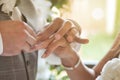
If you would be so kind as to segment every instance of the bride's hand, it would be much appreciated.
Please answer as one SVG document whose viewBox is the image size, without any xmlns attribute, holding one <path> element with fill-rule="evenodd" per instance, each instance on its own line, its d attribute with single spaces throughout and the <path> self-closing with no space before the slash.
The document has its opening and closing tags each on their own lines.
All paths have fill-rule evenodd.
<svg viewBox="0 0 120 80">
<path fill-rule="evenodd" d="M 53 52 L 57 52 L 56 55 L 59 55 L 60 58 L 64 57 L 66 54 L 67 53 L 71 53 L 68 51 L 72 51 L 70 50 L 71 48 L 70 43 L 75 42 L 80 43 L 78 44 L 83 44 L 88 43 L 88 39 L 83 39 L 78 36 L 81 34 L 81 30 L 79 25 L 74 21 L 69 19 L 68 20 L 64 20 L 60 18 L 56 18 L 51 24 L 47 25 L 47 26 L 44 31 L 38 34 L 38 41 L 36 45 L 35 47 L 34 45 L 33 49 L 39 50 L 40 49 L 44 49 L 42 48 L 46 49 L 46 51 L 43 55 L 42 57 L 44 57 L 44 58 L 48 56 Z M 63 50 L 61 49 L 64 48 Z M 63 54 L 60 54 L 61 53 Z"/>
</svg>

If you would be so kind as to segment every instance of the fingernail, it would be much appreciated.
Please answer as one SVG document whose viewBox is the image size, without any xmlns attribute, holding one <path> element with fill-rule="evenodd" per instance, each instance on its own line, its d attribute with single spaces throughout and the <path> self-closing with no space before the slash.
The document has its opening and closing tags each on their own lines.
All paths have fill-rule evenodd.
<svg viewBox="0 0 120 80">
<path fill-rule="evenodd" d="M 71 42 L 73 41 L 73 38 L 70 36 L 68 36 L 67 39 L 70 43 Z"/>
<path fill-rule="evenodd" d="M 40 57 L 43 58 L 47 57 L 46 56 L 46 54 L 44 54 Z"/>
</svg>

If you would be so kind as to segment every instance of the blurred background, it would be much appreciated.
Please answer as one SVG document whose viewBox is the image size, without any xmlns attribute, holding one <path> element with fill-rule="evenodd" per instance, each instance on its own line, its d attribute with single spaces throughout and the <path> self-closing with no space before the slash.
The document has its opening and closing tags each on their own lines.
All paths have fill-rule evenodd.
<svg viewBox="0 0 120 80">
<path fill-rule="evenodd" d="M 107 52 L 110 48 L 115 38 L 115 37 L 120 30 L 120 0 L 41 0 L 41 4 L 46 2 L 47 8 L 48 6 L 47 12 L 49 13 L 47 17 L 46 17 L 48 22 L 49 22 L 55 18 L 57 17 L 68 18 L 72 19 L 79 23 L 82 29 L 82 33 L 81 37 L 90 39 L 89 40 L 89 43 L 84 45 L 82 43 L 80 49 L 79 54 L 85 63 L 92 64 L 96 64 Z M 47 67 L 51 72 L 50 71 L 50 76 L 48 80 L 69 80 L 69 79 L 61 66 L 51 66 Z M 37 79 L 40 80 L 45 80 L 43 79 Z"/>
</svg>

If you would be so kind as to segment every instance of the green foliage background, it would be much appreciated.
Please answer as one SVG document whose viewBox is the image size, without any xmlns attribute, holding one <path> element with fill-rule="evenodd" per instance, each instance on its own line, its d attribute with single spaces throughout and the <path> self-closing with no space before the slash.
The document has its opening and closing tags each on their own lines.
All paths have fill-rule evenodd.
<svg viewBox="0 0 120 80">
<path fill-rule="evenodd" d="M 52 7 L 54 6 L 58 8 L 59 9 L 64 7 L 62 6 L 68 4 L 69 0 L 47 0 L 50 1 L 52 4 L 51 8 Z"/>
</svg>

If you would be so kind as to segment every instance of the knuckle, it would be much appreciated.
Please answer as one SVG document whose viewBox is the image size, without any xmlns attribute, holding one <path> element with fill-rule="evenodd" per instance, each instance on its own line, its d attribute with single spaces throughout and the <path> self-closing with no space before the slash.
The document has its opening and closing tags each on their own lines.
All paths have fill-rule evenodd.
<svg viewBox="0 0 120 80">
<path fill-rule="evenodd" d="M 70 21 L 65 21 L 64 25 L 67 26 L 72 26 L 72 22 Z"/>
<path fill-rule="evenodd" d="M 28 36 L 28 32 L 24 30 L 23 30 L 21 34 L 21 37 L 26 39 Z"/>
<path fill-rule="evenodd" d="M 46 49 L 51 52 L 54 48 L 53 46 L 50 46 Z"/>
<path fill-rule="evenodd" d="M 21 21 L 16 21 L 19 25 L 23 25 L 25 24 Z"/>
<path fill-rule="evenodd" d="M 59 22 L 64 21 L 62 18 L 58 17 L 54 19 L 55 22 Z"/>
<path fill-rule="evenodd" d="M 24 22 L 18 21 L 13 21 L 12 23 L 16 26 L 20 28 L 23 23 Z"/>
<path fill-rule="evenodd" d="M 53 26 L 61 26 L 64 21 L 62 18 L 57 18 L 53 20 L 52 25 Z"/>
<path fill-rule="evenodd" d="M 22 28 L 22 29 L 26 29 L 24 28 L 28 25 L 24 22 L 20 21 L 18 21 L 18 26 Z"/>
</svg>

